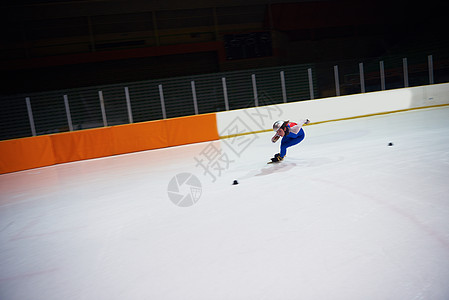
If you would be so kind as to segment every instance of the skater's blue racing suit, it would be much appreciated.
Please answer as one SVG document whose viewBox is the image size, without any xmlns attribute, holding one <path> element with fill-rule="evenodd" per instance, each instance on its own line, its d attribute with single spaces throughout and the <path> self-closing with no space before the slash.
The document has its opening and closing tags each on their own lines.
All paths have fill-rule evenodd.
<svg viewBox="0 0 449 300">
<path fill-rule="evenodd" d="M 280 155 L 282 158 L 285 157 L 288 148 L 297 144 L 301 142 L 305 137 L 305 133 L 303 129 L 302 130 L 302 126 L 305 122 L 305 121 L 300 125 L 296 124 L 298 123 L 289 122 L 287 125 L 289 133 L 282 138 L 281 143 L 280 150 Z"/>
</svg>

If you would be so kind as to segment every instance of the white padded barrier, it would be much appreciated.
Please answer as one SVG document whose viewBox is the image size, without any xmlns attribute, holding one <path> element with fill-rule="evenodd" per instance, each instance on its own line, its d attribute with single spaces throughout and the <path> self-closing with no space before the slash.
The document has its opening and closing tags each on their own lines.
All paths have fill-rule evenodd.
<svg viewBox="0 0 449 300">
<path fill-rule="evenodd" d="M 377 114 L 449 104 L 449 83 L 439 84 L 391 90 L 312 100 L 273 105 L 221 112 L 217 113 L 217 127 L 219 135 L 222 138 L 231 136 L 258 132 L 270 130 L 274 121 L 279 120 L 296 120 L 308 118 L 314 123 L 324 122 Z"/>
</svg>

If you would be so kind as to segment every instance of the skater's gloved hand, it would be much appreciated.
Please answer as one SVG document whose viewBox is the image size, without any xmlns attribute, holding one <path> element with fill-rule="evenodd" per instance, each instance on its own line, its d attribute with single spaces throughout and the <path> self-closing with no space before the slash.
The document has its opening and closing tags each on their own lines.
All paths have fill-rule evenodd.
<svg viewBox="0 0 449 300">
<path fill-rule="evenodd" d="M 308 119 L 306 119 L 304 124 L 306 124 L 306 125 L 310 123 L 310 120 Z"/>
<path fill-rule="evenodd" d="M 274 144 L 278 139 L 279 141 L 279 139 L 281 136 L 276 133 L 272 138 L 271 140 Z"/>
</svg>

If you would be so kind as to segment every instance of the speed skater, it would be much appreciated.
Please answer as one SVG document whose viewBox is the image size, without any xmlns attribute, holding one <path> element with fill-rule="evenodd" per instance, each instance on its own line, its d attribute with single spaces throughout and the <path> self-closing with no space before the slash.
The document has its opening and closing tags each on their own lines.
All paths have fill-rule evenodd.
<svg viewBox="0 0 449 300">
<path fill-rule="evenodd" d="M 281 136 L 282 138 L 280 148 L 280 153 L 275 154 L 269 163 L 274 163 L 282 161 L 286 154 L 288 148 L 295 145 L 299 144 L 305 137 L 305 133 L 302 127 L 304 124 L 308 124 L 311 122 L 308 118 L 297 123 L 288 121 L 276 121 L 273 125 L 273 129 L 276 133 L 271 140 L 274 144 Z"/>
</svg>

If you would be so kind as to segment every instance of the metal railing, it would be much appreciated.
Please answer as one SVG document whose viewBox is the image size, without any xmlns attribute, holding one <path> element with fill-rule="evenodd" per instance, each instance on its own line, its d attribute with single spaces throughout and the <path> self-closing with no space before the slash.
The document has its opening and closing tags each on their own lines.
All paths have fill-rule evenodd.
<svg viewBox="0 0 449 300">
<path fill-rule="evenodd" d="M 363 63 L 352 60 L 312 64 L 307 64 L 238 71 L 116 84 L 0 97 L 0 140 L 132 123 L 259 106 L 358 93 L 444 82 L 449 81 L 449 64 L 447 60 L 440 60 L 435 64 L 433 56 L 429 55 L 411 63 L 407 58 L 366 59 Z"/>
</svg>

